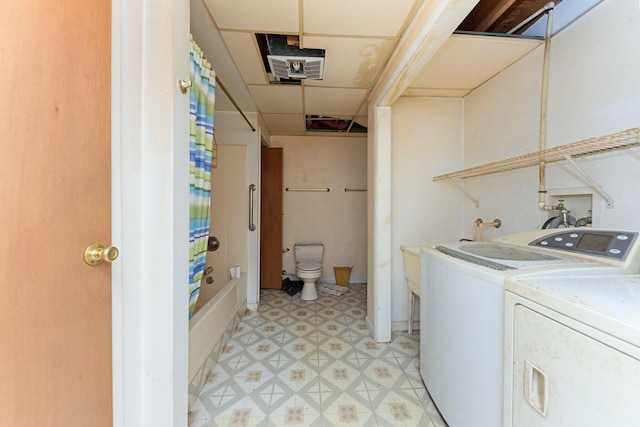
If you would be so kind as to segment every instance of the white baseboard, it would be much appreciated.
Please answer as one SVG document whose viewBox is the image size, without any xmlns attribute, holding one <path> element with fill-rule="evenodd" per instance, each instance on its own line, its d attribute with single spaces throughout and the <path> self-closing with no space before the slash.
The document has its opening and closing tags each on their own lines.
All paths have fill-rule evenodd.
<svg viewBox="0 0 640 427">
<path fill-rule="evenodd" d="M 408 321 L 392 321 L 391 326 L 391 330 L 396 332 L 401 331 L 407 331 L 408 329 Z M 420 329 L 420 322 L 418 321 L 414 321 L 412 331 L 416 331 Z"/>
</svg>

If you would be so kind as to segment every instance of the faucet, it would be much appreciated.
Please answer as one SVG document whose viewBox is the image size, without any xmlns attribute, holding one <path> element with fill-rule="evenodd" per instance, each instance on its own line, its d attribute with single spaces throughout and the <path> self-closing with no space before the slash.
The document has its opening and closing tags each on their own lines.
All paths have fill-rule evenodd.
<svg viewBox="0 0 640 427">
<path fill-rule="evenodd" d="M 569 215 L 568 215 L 570 211 L 565 207 L 564 203 L 564 199 L 559 199 L 558 201 L 558 205 L 552 207 L 552 209 L 559 212 L 560 214 L 561 220 L 561 224 L 566 228 L 572 227 L 571 226 L 569 222 Z"/>
<path fill-rule="evenodd" d="M 491 222 L 484 222 L 480 217 L 473 222 L 474 231 L 473 236 L 473 241 L 483 241 L 483 228 L 488 227 L 500 228 L 502 224 L 501 219 L 495 219 Z"/>
</svg>

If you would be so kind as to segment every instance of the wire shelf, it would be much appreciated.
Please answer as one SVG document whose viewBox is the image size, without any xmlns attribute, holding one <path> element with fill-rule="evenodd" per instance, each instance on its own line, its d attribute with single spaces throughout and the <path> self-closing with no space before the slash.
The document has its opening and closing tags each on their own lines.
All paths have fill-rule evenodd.
<svg viewBox="0 0 640 427">
<path fill-rule="evenodd" d="M 571 157 L 578 157 L 591 155 L 628 148 L 640 145 L 640 128 L 632 128 L 621 132 L 580 141 L 535 152 L 461 170 L 433 177 L 433 182 L 456 178 L 469 178 L 528 167 L 538 165 L 542 161 L 549 163 L 566 160 L 565 154 Z"/>
</svg>

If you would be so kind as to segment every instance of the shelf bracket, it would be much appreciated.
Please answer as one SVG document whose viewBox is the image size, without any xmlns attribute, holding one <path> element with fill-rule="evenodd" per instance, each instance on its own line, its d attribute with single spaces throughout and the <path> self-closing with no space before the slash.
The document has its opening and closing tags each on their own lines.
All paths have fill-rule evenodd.
<svg viewBox="0 0 640 427">
<path fill-rule="evenodd" d="M 448 180 L 454 184 L 460 189 L 462 193 L 475 203 L 476 208 L 479 208 L 479 200 L 474 197 L 467 191 L 464 188 L 461 184 L 450 177 L 448 177 Z"/>
<path fill-rule="evenodd" d="M 614 205 L 613 199 L 603 190 L 600 187 L 591 177 L 590 175 L 579 166 L 571 156 L 565 153 L 563 154 L 565 158 L 576 170 L 580 174 L 593 190 L 597 192 L 601 196 L 605 199 L 607 208 L 612 209 Z"/>
<path fill-rule="evenodd" d="M 637 149 L 636 150 L 634 146 L 633 148 L 629 149 L 629 153 L 632 157 L 638 161 L 640 161 L 640 154 Z"/>
</svg>

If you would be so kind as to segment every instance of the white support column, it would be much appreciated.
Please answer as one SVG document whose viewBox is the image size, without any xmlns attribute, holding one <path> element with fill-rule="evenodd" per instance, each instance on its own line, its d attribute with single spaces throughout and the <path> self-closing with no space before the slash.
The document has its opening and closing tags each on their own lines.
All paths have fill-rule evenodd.
<svg viewBox="0 0 640 427">
<path fill-rule="evenodd" d="M 182 94 L 177 87 L 178 79 L 189 80 L 189 4 L 187 0 L 156 0 L 152 3 L 141 0 L 113 0 L 112 27 L 112 61 L 113 219 L 113 239 L 121 249 L 120 263 L 114 263 L 113 278 L 113 342 L 114 426 L 125 427 L 170 426 L 187 425 L 188 306 L 189 194 L 188 94 Z"/>
<path fill-rule="evenodd" d="M 368 259 L 368 294 L 367 323 L 376 341 L 381 342 L 390 340 L 391 334 L 391 190 L 391 108 L 393 104 L 433 57 L 479 0 L 434 0 L 424 2 L 417 11 L 369 97 L 368 175 L 368 183 L 370 190 L 368 194 L 368 238 L 369 242 Z"/>
<path fill-rule="evenodd" d="M 368 150 L 369 154 L 368 165 L 368 200 L 369 222 L 368 245 L 370 253 L 368 265 L 369 271 L 367 322 L 376 342 L 387 342 L 391 340 L 391 157 L 391 107 L 374 107 L 369 109 L 369 115 L 374 125 L 368 136 Z"/>
</svg>

